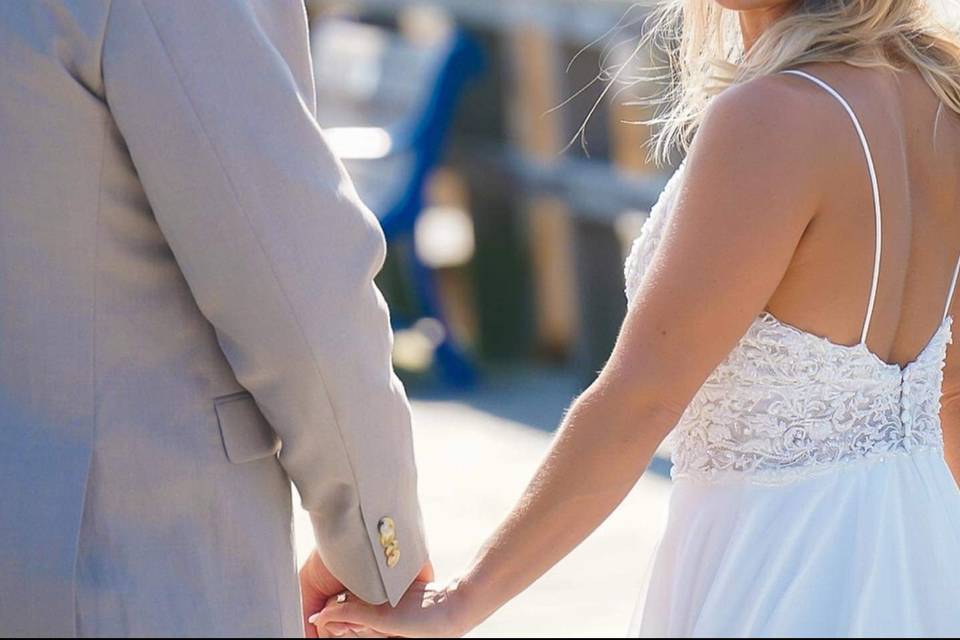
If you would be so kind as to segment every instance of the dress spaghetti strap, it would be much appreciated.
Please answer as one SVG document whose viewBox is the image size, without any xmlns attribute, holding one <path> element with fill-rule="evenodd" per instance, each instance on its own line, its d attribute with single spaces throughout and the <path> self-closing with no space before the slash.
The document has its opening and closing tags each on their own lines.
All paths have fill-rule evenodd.
<svg viewBox="0 0 960 640">
<path fill-rule="evenodd" d="M 941 322 L 946 319 L 949 314 L 950 306 L 951 306 L 959 276 L 960 276 L 960 259 L 959 257 L 955 268 L 944 310 Z"/>
<path fill-rule="evenodd" d="M 872 188 L 875 217 L 875 259 L 870 294 L 861 334 L 860 343 L 865 345 L 868 335 L 876 300 L 880 270 L 882 243 L 882 219 L 879 186 L 872 152 L 861 124 L 855 112 L 845 98 L 831 86 L 816 76 L 800 70 L 785 70 L 781 73 L 789 74 L 804 78 L 816 84 L 825 90 L 841 104 L 849 116 L 855 128 L 862 146 L 868 170 Z"/>
</svg>

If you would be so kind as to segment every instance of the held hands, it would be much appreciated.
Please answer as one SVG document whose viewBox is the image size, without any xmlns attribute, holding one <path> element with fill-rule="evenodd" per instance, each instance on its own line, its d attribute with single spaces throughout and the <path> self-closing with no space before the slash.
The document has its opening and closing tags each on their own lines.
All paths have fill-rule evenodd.
<svg viewBox="0 0 960 640">
<path fill-rule="evenodd" d="M 350 620 L 331 620 L 321 623 L 315 621 L 325 612 L 327 607 L 340 606 L 344 604 L 361 605 L 371 610 L 377 610 L 381 608 L 364 603 L 355 596 L 347 596 L 345 602 L 338 602 L 344 599 L 345 587 L 326 567 L 318 552 L 314 549 L 300 570 L 300 581 L 304 619 L 304 631 L 307 638 L 342 636 L 349 635 L 363 637 L 381 636 L 385 634 L 395 635 L 393 632 L 363 623 L 356 623 Z M 433 565 L 428 561 L 410 589 L 399 604 L 398 609 L 405 606 L 412 596 L 434 579 Z M 391 611 L 387 605 L 382 605 L 386 610 Z"/>
<path fill-rule="evenodd" d="M 418 581 L 413 584 L 395 608 L 391 608 L 387 605 L 370 605 L 349 594 L 344 594 L 331 598 L 320 612 L 308 620 L 316 626 L 315 634 L 322 636 L 343 635 L 353 632 L 370 632 L 384 636 L 423 637 L 460 637 L 469 631 L 472 626 L 465 595 L 455 582 L 445 587 L 425 581 Z"/>
</svg>

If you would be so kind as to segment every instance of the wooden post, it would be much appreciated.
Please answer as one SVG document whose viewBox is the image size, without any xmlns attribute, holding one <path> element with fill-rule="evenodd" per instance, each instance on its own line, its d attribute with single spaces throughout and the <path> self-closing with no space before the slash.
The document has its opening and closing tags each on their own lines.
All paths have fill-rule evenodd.
<svg viewBox="0 0 960 640">
<path fill-rule="evenodd" d="M 511 89 L 507 81 L 510 71 L 509 39 L 499 30 L 477 30 L 470 32 L 483 46 L 488 72 L 469 89 L 461 104 L 449 151 L 449 164 L 460 171 L 469 184 L 469 209 L 473 216 L 477 250 L 471 269 L 473 276 L 477 315 L 479 351 L 488 360 L 508 360 L 530 357 L 533 342 L 530 261 L 525 241 L 522 206 L 507 171 L 501 162 L 502 154 L 490 153 L 491 149 L 502 149 L 510 135 L 505 111 Z"/>
<path fill-rule="evenodd" d="M 572 253 L 573 227 L 569 210 L 560 198 L 538 195 L 526 199 L 527 230 L 536 303 L 534 308 L 537 345 L 540 352 L 558 358 L 567 354 L 577 330 L 574 262 Z M 511 64 L 514 75 L 511 110 L 512 138 L 517 148 L 533 163 L 551 164 L 556 162 L 563 145 L 560 118 L 548 112 L 562 100 L 558 77 L 559 47 L 553 35 L 540 25 L 526 24 L 517 27 L 511 34 Z"/>
</svg>

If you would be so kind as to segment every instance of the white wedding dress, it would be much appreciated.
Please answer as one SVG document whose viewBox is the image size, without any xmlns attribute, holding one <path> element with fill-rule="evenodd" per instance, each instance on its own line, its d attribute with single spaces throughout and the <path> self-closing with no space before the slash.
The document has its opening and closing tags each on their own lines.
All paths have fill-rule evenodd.
<svg viewBox="0 0 960 640">
<path fill-rule="evenodd" d="M 945 462 L 939 414 L 945 352 L 951 340 L 951 318 L 946 314 L 957 280 L 955 273 L 940 326 L 915 361 L 904 367 L 884 362 L 865 346 L 879 276 L 880 202 L 870 149 L 854 112 L 842 97 L 822 81 L 806 73 L 790 71 L 820 85 L 844 105 L 861 139 L 872 181 L 877 224 L 877 250 L 871 294 L 860 344 L 846 347 L 791 326 L 766 313 L 758 317 L 735 348 L 702 385 L 671 434 L 674 481 L 666 530 L 655 557 L 630 635 L 651 636 L 960 636 L 960 491 Z M 633 248 L 626 267 L 628 297 L 633 299 L 666 225 L 683 172 L 682 167 L 669 182 Z"/>
</svg>

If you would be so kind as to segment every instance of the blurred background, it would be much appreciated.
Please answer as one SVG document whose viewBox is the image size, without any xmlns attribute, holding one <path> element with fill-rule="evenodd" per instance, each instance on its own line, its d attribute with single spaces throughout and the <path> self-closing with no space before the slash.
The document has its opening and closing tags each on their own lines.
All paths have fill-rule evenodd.
<svg viewBox="0 0 960 640">
<path fill-rule="evenodd" d="M 590 382 L 608 356 L 625 312 L 623 261 L 673 166 L 657 166 L 648 158 L 650 108 L 643 103 L 661 88 L 637 79 L 660 62 L 654 52 L 638 48 L 640 29 L 651 4 L 618 0 L 307 0 L 321 125 L 355 181 L 362 198 L 383 223 L 390 254 L 379 283 L 391 306 L 396 333 L 395 364 L 412 397 L 425 520 L 439 577 L 445 579 L 462 569 L 523 490 L 571 399 Z M 622 636 L 626 631 L 665 516 L 669 463 L 663 450 L 623 506 L 597 534 L 536 585 L 480 628 L 476 636 Z M 304 555 L 313 546 L 308 523 L 300 513 L 297 544 Z M 957 0 L 930 0 L 957 17 Z"/>
<path fill-rule="evenodd" d="M 644 88 L 597 81 L 598 75 L 620 72 L 622 80 L 638 75 L 643 55 L 630 62 L 645 9 L 622 0 L 314 0 L 309 2 L 321 124 L 349 168 L 365 201 L 382 220 L 391 246 L 391 261 L 380 283 L 393 307 L 399 329 L 396 364 L 414 386 L 437 381 L 464 386 L 493 369 L 532 365 L 569 369 L 585 382 L 603 362 L 623 316 L 622 257 L 669 171 L 647 162 L 647 127 L 635 123 L 650 117 L 647 109 L 630 105 Z"/>
</svg>

